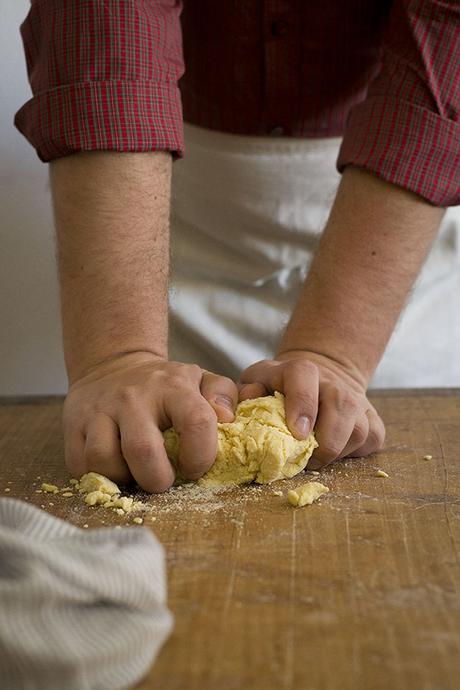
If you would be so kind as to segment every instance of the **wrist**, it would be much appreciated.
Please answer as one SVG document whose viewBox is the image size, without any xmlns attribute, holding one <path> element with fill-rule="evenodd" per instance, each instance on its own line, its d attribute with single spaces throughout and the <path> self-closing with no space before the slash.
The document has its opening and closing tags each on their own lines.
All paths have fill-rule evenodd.
<svg viewBox="0 0 460 690">
<path fill-rule="evenodd" d="M 68 374 L 69 388 L 73 386 L 83 379 L 87 381 L 96 376 L 100 377 L 120 368 L 120 366 L 134 366 L 144 364 L 153 360 L 167 360 L 167 354 L 148 349 L 131 350 L 127 349 L 122 351 L 112 353 L 79 362 L 72 370 L 68 369 Z"/>
</svg>

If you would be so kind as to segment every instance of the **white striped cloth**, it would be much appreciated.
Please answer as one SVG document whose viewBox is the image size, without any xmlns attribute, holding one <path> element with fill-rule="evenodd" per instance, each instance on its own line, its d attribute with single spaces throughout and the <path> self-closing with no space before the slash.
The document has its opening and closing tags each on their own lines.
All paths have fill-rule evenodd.
<svg viewBox="0 0 460 690">
<path fill-rule="evenodd" d="M 173 618 L 166 606 L 165 561 L 163 547 L 147 528 L 135 528 L 82 530 L 18 500 L 2 498 L 0 502 L 0 686 L 7 690 L 115 690 L 132 686 L 146 673 L 172 628 Z"/>
</svg>

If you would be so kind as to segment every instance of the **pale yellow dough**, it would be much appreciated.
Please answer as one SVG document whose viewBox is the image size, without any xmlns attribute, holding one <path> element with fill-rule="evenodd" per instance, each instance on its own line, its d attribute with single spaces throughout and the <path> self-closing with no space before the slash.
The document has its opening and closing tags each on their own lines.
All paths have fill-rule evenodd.
<svg viewBox="0 0 460 690">
<path fill-rule="evenodd" d="M 101 505 L 105 508 L 112 508 L 119 514 L 129 513 L 133 511 L 142 508 L 142 503 L 138 501 L 134 501 L 133 497 L 121 496 L 119 486 L 103 475 L 94 472 L 90 472 L 83 475 L 79 481 L 74 485 L 84 497 L 84 502 L 90 506 Z M 71 483 L 75 481 L 71 479 Z"/>
<path fill-rule="evenodd" d="M 103 494 L 107 494 L 109 496 L 119 494 L 120 490 L 116 484 L 103 475 L 95 472 L 90 472 L 83 475 L 79 481 L 79 489 L 81 493 L 88 494 L 92 492 L 99 492 Z"/>
<path fill-rule="evenodd" d="M 286 425 L 284 395 L 276 391 L 274 395 L 246 400 L 238 404 L 235 413 L 235 420 L 230 423 L 218 423 L 218 448 L 216 460 L 211 468 L 197 483 L 206 486 L 217 486 L 233 484 L 245 484 L 253 481 L 263 484 L 286 478 L 292 478 L 305 468 L 314 450 L 318 445 L 312 432 L 305 440 L 297 440 L 291 433 Z M 179 452 L 179 437 L 174 428 L 164 431 L 164 440 L 166 451 L 173 464 L 177 467 Z"/>
<path fill-rule="evenodd" d="M 318 482 L 309 482 L 298 487 L 288 492 L 288 499 L 289 503 L 297 507 L 302 507 L 306 505 L 310 505 L 325 493 L 329 492 L 329 488 Z"/>
</svg>

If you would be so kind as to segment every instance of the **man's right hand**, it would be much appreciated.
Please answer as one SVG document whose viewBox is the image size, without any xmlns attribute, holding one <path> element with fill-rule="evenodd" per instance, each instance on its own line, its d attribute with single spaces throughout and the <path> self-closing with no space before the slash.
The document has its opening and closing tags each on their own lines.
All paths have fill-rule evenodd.
<svg viewBox="0 0 460 690">
<path fill-rule="evenodd" d="M 76 478 L 89 471 L 99 472 L 120 483 L 128 483 L 134 479 L 146 491 L 163 492 L 174 482 L 175 473 L 165 452 L 162 432 L 172 425 L 181 436 L 179 470 L 186 479 L 198 479 L 213 465 L 217 450 L 217 421 L 228 422 L 234 419 L 233 413 L 238 401 L 238 388 L 231 379 L 203 370 L 197 365 L 168 361 L 150 352 L 134 352 L 118 356 L 93 367 L 71 385 L 64 404 L 63 419 L 66 465 Z"/>
</svg>

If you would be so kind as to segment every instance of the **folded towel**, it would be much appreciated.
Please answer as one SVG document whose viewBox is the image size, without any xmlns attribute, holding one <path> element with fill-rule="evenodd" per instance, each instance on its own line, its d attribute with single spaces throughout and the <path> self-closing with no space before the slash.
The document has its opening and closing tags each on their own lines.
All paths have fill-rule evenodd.
<svg viewBox="0 0 460 690">
<path fill-rule="evenodd" d="M 166 589 L 163 547 L 147 528 L 110 528 L 87 531 L 73 526 L 21 501 L 2 497 L 0 507 L 0 686 L 8 690 L 116 690 L 134 685 L 146 673 L 172 628 L 172 616 L 166 607 Z"/>
</svg>

